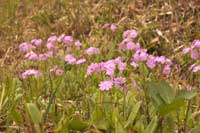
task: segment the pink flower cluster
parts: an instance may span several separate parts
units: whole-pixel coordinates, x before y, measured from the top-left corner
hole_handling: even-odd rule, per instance
[[[195,73],[199,71],[200,71],[200,65],[198,65],[194,64],[190,66],[189,69],[191,71]]]
[[[107,24],[104,24],[103,28],[107,28],[114,32],[117,30],[117,26],[114,24],[113,23],[111,24],[105,23]]]
[[[134,54],[132,56],[132,60],[131,64],[134,68],[138,67],[138,63],[141,62],[145,62],[150,69],[154,69],[158,64],[164,65],[163,70],[163,74],[168,74],[172,71],[171,70],[172,61],[164,56],[154,56],[147,53],[147,49],[142,49],[139,43],[135,43],[133,39],[135,39],[137,37],[138,33],[134,30],[128,30],[124,32],[123,35],[124,40],[119,44],[120,49],[125,50],[130,50],[134,52]]]
[[[38,77],[42,75],[40,71],[38,70],[33,69],[29,69],[27,70],[21,74],[21,78],[24,79],[28,78],[27,77],[32,75]]]
[[[54,66],[51,70],[50,68],[50,72],[56,74],[54,75],[59,76],[63,75],[64,71],[63,70],[58,68],[58,66]]]
[[[197,60],[199,58],[199,54],[198,50],[200,47],[200,40],[195,40],[193,41],[191,46],[183,49],[182,53],[185,54],[190,53],[190,57],[195,60]]]
[[[74,64],[78,64],[76,65],[81,64],[82,64],[86,62],[86,59],[84,58],[76,59],[73,55],[69,54],[68,53],[65,57],[65,61],[69,64],[73,65]]]
[[[113,88],[114,84],[116,86],[123,86],[125,84],[126,80],[126,79],[122,77],[118,77],[116,78],[112,79],[114,80],[109,80],[101,81],[99,85],[100,90],[105,91],[107,91]]]
[[[115,75],[114,74],[116,68],[118,68],[118,70],[121,74],[123,72],[126,67],[126,63],[124,63],[122,57],[118,57],[115,59],[110,60],[103,62],[97,63],[93,63],[88,66],[86,76],[92,75],[93,73],[98,72],[105,71],[106,73],[106,75],[110,76],[112,79]]]

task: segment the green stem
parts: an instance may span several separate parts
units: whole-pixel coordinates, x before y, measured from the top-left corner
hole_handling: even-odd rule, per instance
[[[188,103],[186,113],[184,124],[184,132],[187,133],[187,122],[189,114],[189,112],[191,101],[189,99]]]

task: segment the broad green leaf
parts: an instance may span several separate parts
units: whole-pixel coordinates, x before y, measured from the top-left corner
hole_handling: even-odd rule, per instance
[[[167,105],[168,104],[169,104],[174,100],[175,96],[173,90],[170,86],[166,81],[162,80],[158,85],[157,88],[159,92],[160,95]]]
[[[69,129],[75,130],[78,131],[82,131],[88,128],[89,126],[89,124],[81,120],[77,119],[72,119],[69,123]]]
[[[181,98],[187,100],[189,100],[193,98],[197,95],[197,92],[196,91],[192,91],[182,90],[179,92],[178,91],[177,98]]]
[[[160,108],[158,110],[160,114],[164,116],[165,115],[171,112],[172,111],[176,110],[182,106],[184,105],[184,100],[180,99],[175,99],[172,103],[168,104],[164,104],[158,107]]]
[[[157,107],[165,103],[163,99],[161,97],[157,88],[158,88],[156,83],[152,82],[147,82],[147,88],[148,86],[147,90],[148,88],[148,94],[153,101],[155,103],[153,104],[157,106]]]
[[[158,120],[157,116],[154,116],[154,117],[149,124],[145,130],[144,133],[154,133],[155,130],[157,126],[157,122]]]
[[[32,103],[27,103],[27,108],[32,120],[35,124],[39,124],[41,121],[41,115],[36,105]]]
[[[135,106],[133,106],[132,111],[130,114],[128,119],[125,125],[125,128],[127,128],[134,120],[139,110],[141,103],[141,101],[138,102],[138,104],[137,102]]]

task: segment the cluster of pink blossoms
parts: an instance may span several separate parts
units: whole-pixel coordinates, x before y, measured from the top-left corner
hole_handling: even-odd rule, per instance
[[[86,76],[92,75],[94,73],[102,72],[102,71],[106,73],[110,78],[110,80],[101,81],[99,85],[101,91],[102,90],[110,90],[113,86],[113,85],[117,86],[121,86],[125,83],[126,79],[122,77],[115,77],[115,70],[118,69],[119,73],[122,73],[126,67],[126,63],[123,62],[123,58],[121,57],[117,57],[117,58],[103,62],[97,63],[93,63],[88,66]]]
[[[134,54],[132,56],[132,60],[131,64],[134,68],[138,67],[138,63],[141,62],[143,62],[147,64],[147,65],[150,69],[154,69],[157,65],[163,65],[163,74],[168,74],[172,71],[171,70],[172,61],[164,56],[154,56],[147,53],[147,49],[142,49],[139,43],[135,43],[134,40],[137,37],[138,33],[134,30],[128,30],[123,33],[123,38],[124,40],[119,44],[120,49],[125,50],[130,50],[134,52]]]
[[[199,58],[199,54],[200,44],[200,40],[195,40],[193,41],[191,46],[183,49],[182,53],[185,54],[186,54],[190,53],[190,57],[195,60],[198,60]],[[200,65],[198,65],[196,63],[192,64],[189,68],[189,70],[195,73],[199,71],[200,71]]]
[[[113,24],[109,24],[107,23],[103,25],[103,28],[107,28],[114,32],[117,30],[117,26],[115,24],[111,23]]]
[[[25,42],[19,45],[19,51],[25,54],[25,58],[29,60],[37,60],[44,61],[48,58],[52,57],[53,56],[61,57],[62,56],[59,52],[59,50],[67,51],[67,48],[70,49],[70,47],[74,45],[79,51],[82,45],[80,41],[76,40],[71,36],[65,35],[66,34],[62,34],[59,36],[51,36],[47,39],[46,46],[47,52],[43,53],[37,53],[38,49],[39,49],[45,46],[41,45],[45,42],[42,41],[42,39],[34,39],[29,42],[31,43]],[[77,58],[73,55],[72,54],[68,54],[64,56],[64,59],[67,63],[72,65],[76,64],[77,65],[85,63],[87,60],[84,58]],[[91,47],[85,50],[85,54],[91,56],[95,54],[99,54],[100,52],[99,48]],[[55,71],[56,75],[62,75],[63,72],[62,71],[64,70],[52,68],[50,71],[52,72]],[[28,71],[27,73],[30,71],[26,70]],[[64,49],[61,49],[62,48]],[[25,72],[26,74],[26,71]]]
[[[38,70],[33,69],[29,69],[27,70],[21,74],[21,78],[24,79],[25,79],[30,76],[32,75],[38,77],[42,75],[42,73]]]

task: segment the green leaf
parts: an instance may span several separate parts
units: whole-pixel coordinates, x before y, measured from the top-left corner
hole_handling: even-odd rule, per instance
[[[154,116],[154,117],[151,121],[150,123],[145,130],[144,133],[154,133],[154,129],[155,130],[157,126],[157,122],[158,120],[157,116]]]
[[[141,103],[141,101],[137,102],[139,103],[136,103],[135,107],[134,105],[132,111],[129,116],[129,117],[125,125],[125,128],[127,128],[134,120],[139,110]]]
[[[81,121],[83,120],[76,119],[72,119],[69,123],[69,129],[70,129],[78,131],[82,131],[88,128],[89,126],[89,124],[88,123]]]
[[[41,121],[41,115],[36,105],[32,103],[27,103],[27,108],[32,120],[35,124],[39,124]]]
[[[12,114],[13,119],[16,123],[21,124],[22,123],[22,119],[23,119],[20,113],[15,111],[14,109],[11,114]]]
[[[168,104],[163,104],[159,106],[158,110],[160,114],[164,116],[165,115],[171,112],[172,111],[176,110],[182,106],[184,105],[184,100],[180,99],[175,99],[172,103]]]
[[[181,98],[187,100],[189,100],[193,98],[197,95],[197,92],[196,91],[192,91],[182,90],[179,92],[178,91],[177,98]]]
[[[174,100],[175,96],[173,90],[170,86],[166,81],[163,80],[158,84],[157,88],[159,92],[160,95],[165,102],[165,103],[169,104]]]

